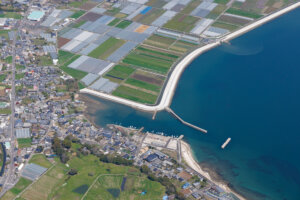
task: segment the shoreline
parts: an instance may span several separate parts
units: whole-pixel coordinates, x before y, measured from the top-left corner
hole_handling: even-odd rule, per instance
[[[299,7],[300,7],[300,1],[267,16],[244,27],[221,38],[217,41],[199,48],[193,51],[185,57],[175,66],[173,71],[167,81],[166,86],[162,92],[160,102],[156,105],[148,105],[140,103],[125,99],[101,92],[86,88],[80,90],[80,93],[84,93],[99,97],[105,99],[109,100],[141,110],[148,112],[154,112],[163,110],[171,105],[172,100],[176,90],[177,85],[182,74],[187,66],[195,59],[200,55],[220,45],[224,42],[227,42],[244,34],[272,20]]]
[[[215,184],[227,192],[229,192],[233,194],[241,200],[245,200],[247,199],[234,191],[227,185],[223,182],[219,180],[214,180],[210,174],[210,173],[204,170],[196,160],[193,155],[193,152],[190,146],[187,142],[181,140],[181,154],[183,159],[187,164],[187,165],[200,174],[211,182]]]

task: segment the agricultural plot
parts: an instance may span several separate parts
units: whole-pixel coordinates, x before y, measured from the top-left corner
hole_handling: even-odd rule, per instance
[[[198,20],[198,18],[191,16],[179,13],[180,14],[178,14],[164,25],[164,27],[170,29],[179,31],[184,32],[190,32],[195,25],[195,24]]]
[[[156,182],[151,181],[144,177],[140,177],[131,175],[127,176],[121,175],[116,175],[114,176],[101,176],[90,190],[86,196],[85,200],[100,199],[106,200],[115,199],[141,199],[139,198],[146,199],[161,199],[163,195],[160,185]],[[147,191],[142,197],[140,192]]]
[[[70,167],[68,167],[56,160],[57,163],[49,170],[36,182],[32,185],[22,194],[21,198],[26,200],[53,199],[61,200],[66,199],[81,199],[86,192],[88,192],[84,199],[95,199],[95,195],[106,194],[104,195],[115,194],[116,190],[108,190],[111,189],[119,189],[120,197],[128,193],[133,193],[137,196],[140,195],[137,191],[129,188],[127,189],[125,184],[122,192],[122,186],[123,178],[126,174],[133,176],[131,171],[135,171],[139,176],[143,176],[141,179],[145,184],[141,184],[140,187],[135,186],[137,189],[149,191],[149,200],[153,197],[162,197],[164,191],[163,187],[157,182],[153,182],[149,180],[134,168],[125,166],[119,166],[112,164],[104,163],[100,162],[98,158],[92,155],[79,157],[72,157],[68,163]],[[68,175],[69,169],[74,169],[79,170],[77,174],[72,176]],[[97,183],[101,184],[99,188]],[[91,187],[89,192],[86,191]],[[101,192],[105,190],[105,194]],[[96,184],[93,184],[94,180]],[[151,190],[153,187],[153,193]]]
[[[227,9],[226,5],[219,4],[219,5],[214,8],[207,16],[207,18],[214,19],[215,19]]]
[[[22,149],[22,148],[26,148],[31,146],[31,142],[32,142],[31,138],[19,138],[17,139],[18,143],[18,147]]]
[[[170,45],[174,43],[177,40],[175,39],[166,37],[154,34],[155,35],[153,35],[147,39],[144,43],[145,44],[161,48],[166,49],[168,49]]]
[[[165,51],[161,51],[155,50],[148,48],[142,47],[138,47],[135,51],[129,54],[123,61],[125,63],[132,65],[141,67],[150,70],[163,74],[166,74],[169,70],[172,65],[176,60],[179,56]]]
[[[32,183],[32,181],[24,178],[22,176],[20,179],[14,187],[7,192],[5,194],[1,199],[4,200],[12,200],[19,194],[27,187]]]
[[[146,5],[151,6],[157,8],[162,8],[167,2],[163,0],[149,0]]]
[[[85,11],[80,10],[78,11],[77,11],[72,15],[69,17],[72,18],[76,19],[82,16],[85,12]]]
[[[118,18],[116,18],[107,25],[109,26],[114,26],[120,22],[122,20]]]
[[[29,162],[29,163],[33,163],[41,166],[46,168],[50,168],[52,165],[48,159],[47,161],[47,157],[46,159],[45,155],[41,154],[36,154],[32,156]]]
[[[118,28],[125,29],[127,27],[132,23],[132,21],[124,20],[122,21],[115,26]]]
[[[137,102],[149,104],[153,104],[156,102],[157,96],[152,94],[147,93],[140,90],[129,87],[127,87],[122,85],[118,87],[112,94],[119,97],[131,100]]]
[[[190,14],[194,9],[200,5],[201,1],[197,0],[192,0],[181,12],[181,13],[186,14]]]
[[[181,53],[185,53],[190,50],[198,46],[194,43],[189,42],[180,40],[176,41],[170,48],[170,50],[176,51]]]
[[[58,63],[61,64],[65,63],[65,62],[75,55],[75,54],[61,50],[58,51],[58,56],[59,60]]]
[[[213,24],[211,25],[214,27],[216,27],[224,29],[231,31],[233,31],[239,28],[239,26],[233,24],[229,24],[221,21],[217,21]]]
[[[76,55],[74,56],[68,61],[64,64],[60,66],[61,69],[68,74],[78,80],[82,79],[83,77],[87,75],[87,72],[84,72],[76,69],[70,68],[67,66],[70,64],[80,57],[79,55]]]
[[[237,15],[250,18],[257,19],[263,16],[263,15],[255,13],[256,12],[246,11],[245,11],[241,9],[233,8],[229,8],[226,12],[230,14]]]
[[[135,70],[134,68],[123,65],[117,65],[107,73],[106,76],[114,78],[121,80],[123,80],[129,77]]]
[[[143,24],[150,24],[164,13],[165,11],[161,9],[154,8],[153,7],[150,11],[145,14],[140,14],[136,16],[133,20]]]
[[[138,70],[130,77],[135,79],[137,80],[141,80],[139,81],[145,82],[152,85],[156,85],[161,87],[163,85],[165,78],[165,77],[161,75],[155,74],[140,70]]]
[[[110,55],[116,50],[122,46],[125,42],[126,41],[122,40],[111,37],[90,53],[89,56],[96,58],[99,58],[104,59],[108,57]]]
[[[144,89],[151,91],[158,92],[160,91],[160,87],[156,85],[150,84],[149,83],[138,80],[136,79],[130,78],[128,79],[127,79],[125,83],[133,86],[136,87]]]

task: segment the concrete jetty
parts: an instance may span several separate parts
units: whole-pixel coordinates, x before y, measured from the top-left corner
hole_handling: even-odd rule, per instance
[[[223,149],[226,147],[231,140],[231,138],[228,138],[223,144],[221,147]]]
[[[185,125],[186,125],[190,127],[195,129],[204,133],[207,133],[207,130],[201,128],[197,126],[192,124],[185,121],[176,114],[171,108],[167,107],[166,110],[168,112],[171,114],[178,120]]]
[[[155,120],[157,112],[158,111],[154,111],[152,118],[152,120]]]

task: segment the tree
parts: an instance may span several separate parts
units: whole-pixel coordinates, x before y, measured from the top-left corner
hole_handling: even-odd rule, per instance
[[[72,176],[77,174],[78,172],[78,170],[73,168],[67,173]]]
[[[65,152],[61,154],[60,158],[62,163],[67,163],[69,161],[69,157],[66,152]]]
[[[140,169],[141,172],[148,175],[150,172],[150,168],[149,170],[148,166],[144,165],[142,165]]]
[[[70,149],[72,145],[72,143],[70,139],[66,137],[63,141],[62,144],[65,148]]]

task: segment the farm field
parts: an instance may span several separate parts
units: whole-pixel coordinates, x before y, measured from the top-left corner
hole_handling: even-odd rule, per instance
[[[113,69],[109,71],[106,75],[109,76],[123,80],[129,77],[135,70],[134,68],[123,65],[116,65]]]
[[[58,53],[59,60],[58,62],[59,64],[63,64],[68,60],[76,54],[73,54],[73,53],[61,50],[59,50]]]
[[[263,15],[252,12],[245,11],[240,9],[234,8],[229,8],[226,12],[231,14],[238,15],[251,18],[256,19],[257,19],[263,16]]]
[[[224,22],[218,21],[217,21],[213,24],[212,25],[212,26],[220,28],[226,29],[230,31],[233,31],[239,28],[239,26],[233,24],[229,24]]]
[[[118,28],[125,29],[127,27],[132,23],[132,21],[124,20],[122,21],[115,26]]]
[[[161,9],[152,8],[150,11],[145,14],[141,14],[135,17],[133,20],[139,22],[143,24],[150,24],[164,13],[165,11]]]
[[[179,56],[166,52],[155,50],[149,48],[143,47],[138,47],[135,51],[128,55],[123,61],[125,63],[140,67],[157,72],[162,74],[166,74],[169,70],[172,65],[176,60]]]
[[[176,40],[176,39],[165,37],[164,36],[156,35],[155,34],[153,35],[147,39],[144,43],[145,44],[157,47],[159,48],[168,49],[171,44],[173,44]]]
[[[196,47],[199,46],[193,43],[188,42],[180,40],[177,41],[168,49],[182,53],[186,53],[187,51],[191,50]]]
[[[85,11],[84,11],[81,10],[77,11],[72,15],[69,17],[72,18],[76,19],[80,17],[84,14],[85,14]]]
[[[138,198],[140,195],[139,190],[145,190],[150,191],[145,195],[145,199],[150,199],[153,197],[157,197],[161,198],[164,193],[163,187],[157,182],[153,182],[147,179],[145,175],[141,174],[139,170],[135,168],[127,166],[120,166],[102,162],[96,157],[92,155],[87,155],[89,156],[72,157],[68,163],[70,167],[67,167],[59,161],[55,159],[56,163],[36,182],[32,185],[22,194],[21,198],[27,200],[52,199],[62,200],[65,199],[80,199],[87,193],[84,199],[88,199],[92,196],[101,194],[108,195],[107,193],[102,193],[102,191],[107,191],[107,189],[113,189],[120,188],[123,176],[139,176],[139,180],[141,178],[142,183],[138,184],[134,183],[135,187],[134,189],[126,188],[126,184],[125,186],[126,190],[120,191],[120,195],[133,194]],[[79,170],[77,174],[72,176],[68,175],[67,172],[71,169]],[[88,193],[87,190],[93,185],[93,186]],[[99,187],[95,192],[94,187]],[[101,185],[97,185],[99,181],[101,181]],[[149,189],[157,189],[152,191]],[[106,178],[108,177],[114,177],[112,178]]]
[[[150,84],[136,79],[130,78],[124,83],[131,85],[141,88],[148,90],[155,91],[153,92],[158,92],[160,91],[160,87],[156,85]]]
[[[134,101],[142,103],[153,104],[156,102],[157,96],[139,90],[124,86],[120,85],[112,94],[116,96],[117,96]]]
[[[86,200],[100,199],[107,200],[118,198],[119,199],[159,199],[163,196],[163,192],[159,183],[151,181],[144,176],[128,175],[117,175],[113,176],[101,176],[96,182],[90,190],[87,195],[85,199]],[[145,195],[140,194],[144,191],[147,191]]]
[[[96,58],[104,59],[108,57],[116,50],[122,46],[125,42],[124,40],[118,39],[111,37],[103,43],[90,53],[89,56]]]
[[[32,142],[31,138],[19,138],[17,139],[19,148],[23,148],[30,147],[31,146],[31,142]]]
[[[45,155],[41,154],[36,154],[32,156],[29,162],[29,163],[33,163],[41,166],[46,168],[50,168],[52,165],[48,159],[47,161],[47,157],[46,159]]]
[[[171,20],[164,25],[164,27],[170,29],[179,31],[184,32],[188,32],[192,30],[194,28],[195,24],[198,20],[198,18],[192,16],[179,13]]]
[[[118,18],[116,18],[107,25],[109,26],[114,26],[120,22],[121,20]]]
[[[7,192],[5,194],[1,199],[2,200],[12,200],[19,194],[27,187],[32,183],[32,181],[21,177],[20,179],[14,187]]]
[[[63,71],[71,76],[76,79],[79,80],[81,79],[89,73],[85,72],[71,68],[68,67],[68,65],[72,63],[74,61],[80,57],[80,55],[75,55],[62,65],[60,67]]]

